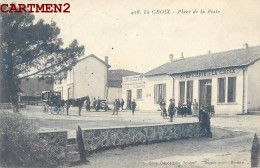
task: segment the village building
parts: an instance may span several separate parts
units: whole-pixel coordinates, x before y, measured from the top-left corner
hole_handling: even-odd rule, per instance
[[[136,72],[123,69],[120,69],[116,70],[109,70],[108,73],[108,99],[107,97],[108,103],[112,103],[116,100],[114,99],[121,99],[122,97],[122,78],[126,76],[138,75],[139,73]]]
[[[66,71],[65,76],[63,75],[55,81],[53,87],[55,91],[61,91],[61,98],[65,100],[73,98],[79,98],[89,96],[91,100],[96,99],[104,99],[108,101],[108,103],[113,103],[115,99],[122,99],[122,77],[127,76],[140,74],[132,71],[119,69],[120,70],[109,70],[110,66],[108,63],[108,57],[106,56],[104,61],[92,54],[77,61],[77,63],[73,66],[71,70]],[[61,73],[64,73],[62,70]]]
[[[60,91],[61,93],[61,98],[65,100],[75,98],[79,98],[83,97],[88,96],[93,100],[94,98],[97,99],[106,99],[107,97],[107,76],[108,68],[110,68],[110,65],[108,63],[108,57],[106,56],[104,61],[92,54],[88,56],[80,59],[79,59],[75,65],[73,66],[71,70],[67,71],[65,76],[54,82],[54,87],[53,87],[55,91]]]
[[[216,114],[235,114],[251,112],[260,112],[260,95],[260,77],[259,73],[260,61],[260,46],[250,47],[247,46],[242,49],[227,51],[216,53],[210,53],[199,56],[184,58],[182,54],[181,59],[174,60],[172,55],[168,56],[170,61],[142,75],[129,77],[125,77],[123,80],[123,86],[122,97],[136,99],[137,101],[137,106],[142,110],[156,110],[160,108],[159,105],[160,100],[163,99],[169,104],[169,99],[174,98],[177,107],[179,101],[181,101],[185,104],[188,99],[192,100],[196,99],[199,103],[199,107],[204,107],[207,105],[214,105]],[[140,89],[142,90],[142,97],[140,100]]]
[[[140,75],[136,75],[123,77],[122,90],[122,98],[126,101],[124,102],[128,103],[130,99],[132,101],[134,98],[137,104],[137,105],[136,109],[139,110],[149,109],[149,105],[144,104],[147,102],[149,103],[149,101],[147,101],[149,96],[147,95],[145,95],[145,88],[146,84],[145,79],[143,76],[143,74],[138,74]]]

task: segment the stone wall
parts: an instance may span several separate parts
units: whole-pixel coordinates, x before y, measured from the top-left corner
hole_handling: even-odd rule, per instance
[[[64,160],[66,160],[67,156],[67,131],[55,131],[53,132],[39,132],[39,136],[47,141],[49,142],[47,143],[54,145],[58,147],[60,151],[61,152],[57,153],[60,157],[61,158]]]
[[[119,146],[124,146],[140,144],[152,142],[157,142],[170,141],[180,139],[192,138],[205,136],[205,132],[201,131],[199,123],[184,123],[182,124],[174,124],[162,125],[164,124],[156,125],[147,125],[127,127],[108,128],[98,129],[89,129],[83,130],[83,138],[86,151],[92,151],[114,147]]]

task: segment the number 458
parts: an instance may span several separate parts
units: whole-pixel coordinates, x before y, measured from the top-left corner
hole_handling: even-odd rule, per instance
[[[141,14],[140,10],[135,10],[137,11],[132,11],[131,13],[132,15]]]

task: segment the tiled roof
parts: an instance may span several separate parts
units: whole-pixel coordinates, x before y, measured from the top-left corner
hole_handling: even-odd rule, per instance
[[[108,80],[108,85],[107,83],[108,87],[110,87],[122,88],[122,80]]]
[[[188,72],[190,72],[208,70],[224,68],[231,67],[235,67],[246,66],[251,64],[260,59],[260,46],[256,46],[254,47],[250,47],[242,49],[238,49],[234,50],[221,52],[217,53],[211,53],[204,55],[175,60],[171,63],[166,63],[144,74],[146,76],[160,75],[167,74],[169,75],[174,74],[178,74]]]
[[[119,70],[109,70],[108,73],[108,87],[116,87],[121,88],[122,86],[122,77],[127,76],[129,76],[141,74],[133,71],[132,71],[121,69],[117,69]]]
[[[92,57],[96,59],[102,63],[106,66],[108,67],[106,68],[110,68],[111,66],[104,61],[93,54],[91,54],[89,55],[84,57],[77,60],[76,63],[77,64],[79,62],[88,58],[91,58]],[[65,70],[67,70],[67,68],[73,65],[74,66],[76,65],[71,64],[69,65],[67,65],[67,66],[56,71],[54,74],[58,74],[64,71]]]
[[[93,54],[91,54],[78,60],[77,62],[79,62],[87,58],[92,57],[96,59],[107,66],[108,68],[112,67],[104,61]]]

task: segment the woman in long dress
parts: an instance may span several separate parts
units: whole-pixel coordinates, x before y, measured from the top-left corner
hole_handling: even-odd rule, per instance
[[[192,114],[193,116],[197,116],[198,114],[198,109],[199,111],[198,106],[198,102],[196,100],[195,98],[192,104]]]

